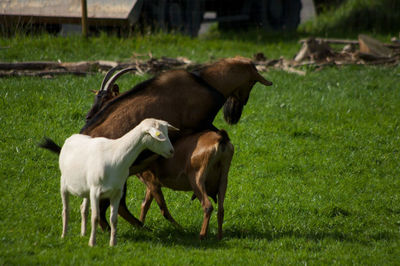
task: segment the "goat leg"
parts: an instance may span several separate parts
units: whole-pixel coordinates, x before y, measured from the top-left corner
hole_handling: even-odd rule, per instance
[[[143,223],[131,214],[126,205],[126,195],[127,185],[126,183],[124,184],[123,193],[120,202],[118,210],[118,214],[132,225],[138,227],[143,227]]]
[[[138,227],[142,227],[143,223],[141,222],[131,214],[126,205],[126,191],[127,187],[125,182],[125,184],[123,190],[122,198],[121,198],[118,210],[118,214],[132,225]],[[106,214],[107,210],[110,205],[110,201],[107,199],[103,199],[105,200],[100,200],[100,219],[99,223],[102,230],[104,231],[108,231],[110,230],[110,226],[107,221]]]
[[[66,235],[68,226],[69,214],[69,192],[64,188],[62,188],[61,191],[61,195],[63,208],[62,212],[63,228],[61,238],[64,238]]]
[[[224,202],[227,186],[227,177],[229,169],[229,167],[226,169],[222,169],[222,175],[220,181],[218,195],[218,209],[217,213],[218,225],[218,240],[221,240],[223,235],[222,227],[224,218]]]
[[[92,211],[91,216],[91,234],[89,240],[89,246],[93,247],[96,243],[96,230],[99,218],[99,208],[100,190],[98,189],[91,189],[90,193],[90,197],[91,211]]]
[[[140,220],[144,225],[146,215],[147,215],[148,210],[152,202],[154,197],[152,196],[151,191],[148,187],[146,187],[146,191],[145,198],[142,203],[141,208]]]
[[[221,169],[219,185],[218,192],[218,211],[217,215],[218,223],[218,240],[221,240],[223,236],[223,232],[222,228],[224,217],[224,201],[226,193],[228,181],[228,176],[229,170],[233,156],[234,152],[234,146],[230,143],[229,142],[226,148],[230,151],[224,153],[223,163],[221,163]]]
[[[111,227],[110,240],[109,245],[111,246],[115,246],[117,242],[116,237],[117,225],[117,221],[118,211],[121,194],[122,193],[117,193],[117,194],[113,196],[110,200],[110,221]]]
[[[190,182],[194,192],[197,197],[200,201],[201,204],[204,211],[203,221],[199,237],[201,241],[202,240],[204,239],[207,233],[210,219],[213,209],[212,203],[211,202],[208,197],[205,186],[205,181],[206,172],[205,168],[201,169],[195,174],[195,178],[190,178]]]
[[[110,201],[107,199],[101,199],[100,202],[100,215],[99,224],[103,232],[105,231],[109,231],[110,229],[110,227],[107,221],[106,216],[106,212],[108,208],[110,205]]]
[[[180,229],[182,229],[182,228],[174,219],[170,213],[167,207],[163,194],[161,190],[161,187],[154,185],[149,185],[148,188],[150,189],[151,193],[156,201],[158,205],[163,216],[169,221],[176,227]]]
[[[80,207],[81,213],[81,236],[84,236],[86,233],[86,228],[87,220],[88,210],[89,200],[88,198],[84,198],[82,203]]]

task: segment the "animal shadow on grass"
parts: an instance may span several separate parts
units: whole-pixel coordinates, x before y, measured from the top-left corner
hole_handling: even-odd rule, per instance
[[[289,226],[284,229],[277,229],[271,228],[263,229],[259,226],[253,226],[249,224],[242,227],[234,226],[229,227],[225,225],[223,239],[220,241],[217,240],[217,236],[214,227],[209,231],[205,240],[199,240],[199,232],[197,227],[185,228],[180,230],[171,226],[160,228],[152,228],[152,230],[131,230],[121,234],[120,237],[122,241],[142,242],[162,244],[164,246],[183,246],[195,248],[216,248],[220,249],[229,248],[228,240],[241,239],[248,239],[273,241],[288,238],[304,239],[309,241],[316,242],[329,239],[341,242],[358,243],[366,246],[370,245],[371,241],[392,241],[398,239],[397,235],[387,229],[366,233],[358,232],[350,230],[344,231],[339,228],[335,228],[327,230],[312,228],[301,230]]]
[[[354,243],[358,243],[366,246],[371,244],[371,241],[391,241],[398,240],[398,235],[387,229],[375,230],[368,232],[360,232],[358,228],[350,229],[342,229],[342,227],[333,228],[327,225],[320,228],[314,227],[300,229],[290,225],[279,225],[276,227],[265,218],[265,224],[269,226],[260,226],[260,223],[256,224],[250,222],[242,224],[231,224],[225,223],[223,227],[223,238],[221,241],[217,240],[216,225],[211,224],[205,240],[199,240],[199,231],[200,225],[186,225],[183,229],[179,229],[171,225],[157,227],[157,224],[152,224],[148,230],[131,230],[123,232],[120,236],[123,241],[152,242],[160,243],[165,246],[174,246],[178,245],[196,248],[229,248],[228,240],[247,239],[274,241],[281,239],[290,238],[303,239],[314,242],[318,242],[324,240],[333,240],[341,242]],[[314,215],[320,216],[323,219],[347,219],[356,214],[348,210],[334,205],[314,211]],[[258,211],[251,216],[256,217],[262,217]],[[237,216],[242,217],[249,216],[244,214],[236,213]],[[260,212],[263,213],[269,213],[269,209]]]
[[[156,228],[152,227],[151,230],[132,230],[124,232],[119,235],[120,241],[154,243],[161,244],[164,246],[174,246],[178,245],[183,246],[197,248],[221,248],[225,247],[224,237],[221,241],[217,240],[217,233],[208,232],[206,239],[202,240],[199,239],[199,231],[197,227],[190,228],[178,229],[173,226],[168,226],[163,228]]]

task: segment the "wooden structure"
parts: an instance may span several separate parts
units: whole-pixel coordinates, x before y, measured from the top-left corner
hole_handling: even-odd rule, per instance
[[[42,24],[81,24],[82,14],[81,0],[4,0],[0,2],[0,19],[3,21],[23,23]],[[133,25],[138,20],[143,4],[144,0],[116,0],[112,1],[106,0],[87,0],[87,5],[88,25],[108,25],[106,26]]]

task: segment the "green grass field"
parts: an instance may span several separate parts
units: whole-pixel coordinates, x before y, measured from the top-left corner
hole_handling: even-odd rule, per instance
[[[145,221],[150,231],[133,228],[123,219],[118,220],[118,245],[113,248],[108,247],[109,233],[98,232],[98,247],[87,247],[88,237],[80,237],[79,199],[72,196],[69,236],[61,240],[61,201],[59,193],[59,178],[58,161],[55,155],[35,147],[45,134],[60,143],[84,125],[84,117],[94,100],[87,89],[98,89],[102,78],[100,74],[83,77],[63,76],[50,79],[32,78],[0,78],[0,265],[43,264],[47,265],[62,264],[180,265],[215,264],[220,265],[315,264],[399,265],[400,251],[400,84],[400,67],[347,66],[338,68],[328,68],[302,76],[275,70],[262,74],[275,83],[272,87],[255,86],[238,126],[228,126],[219,114],[215,122],[216,126],[227,130],[235,147],[225,205],[224,240],[216,241],[216,212],[212,215],[208,238],[204,241],[197,240],[203,214],[198,201],[190,201],[191,193],[163,190],[171,213],[185,230],[179,231],[162,217],[154,202]],[[199,62],[238,55],[251,57],[255,52],[264,52],[269,58],[292,57],[300,47],[297,37],[251,36],[240,42],[237,36],[211,36],[199,40],[176,36],[159,34],[121,39],[104,35],[83,41],[78,37],[69,38],[53,37],[46,35],[0,39],[0,46],[10,48],[0,50],[0,61],[54,60],[71,61],[104,59],[125,61],[134,53],[151,53],[155,56],[184,56]],[[128,207],[138,217],[145,187],[134,176],[128,180]],[[148,77],[127,76],[121,79],[120,85],[124,91]]]

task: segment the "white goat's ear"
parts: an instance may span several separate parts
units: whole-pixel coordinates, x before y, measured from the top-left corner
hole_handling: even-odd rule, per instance
[[[149,132],[150,135],[154,138],[160,141],[164,141],[166,140],[166,136],[159,130],[153,127],[151,127],[148,132]]]
[[[167,124],[168,130],[171,131],[181,131],[179,129],[175,127],[168,123]]]

